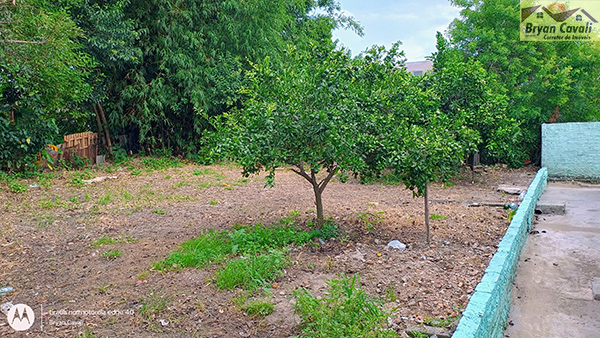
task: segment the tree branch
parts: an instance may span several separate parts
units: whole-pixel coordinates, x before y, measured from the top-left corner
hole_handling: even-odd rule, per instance
[[[308,175],[304,169],[302,164],[296,166],[300,169],[298,170],[291,168],[292,171],[306,179],[309,183],[313,184],[312,180],[311,182],[311,177]]]
[[[311,178],[313,183],[313,187],[317,187],[315,188],[319,189],[319,185],[316,177],[314,169],[311,168]]]
[[[328,176],[319,184],[319,190],[322,194],[322,192],[325,188],[331,179],[335,174],[336,173],[338,168],[337,165],[334,165],[333,169],[329,170]]]
[[[0,40],[0,42],[11,43],[28,44],[45,44],[48,42],[46,41],[34,41],[16,40]]]

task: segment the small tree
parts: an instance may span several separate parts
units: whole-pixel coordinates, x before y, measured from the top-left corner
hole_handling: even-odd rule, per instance
[[[407,188],[412,190],[414,198],[423,196],[425,205],[426,241],[430,242],[428,182],[445,181],[458,171],[466,153],[466,147],[457,140],[442,122],[446,119],[442,116],[437,116],[427,125],[419,125],[415,124],[398,128],[394,138],[397,144],[389,153],[389,165],[393,168],[395,173],[404,183]]]
[[[402,180],[407,188],[412,190],[414,197],[424,196],[425,207],[426,241],[430,242],[428,183],[435,181],[445,181],[458,171],[466,155],[476,147],[480,140],[477,132],[467,127],[464,123],[464,119],[449,116],[437,109],[439,105],[439,100],[435,94],[435,87],[423,86],[431,81],[426,77],[420,78],[413,78],[412,93],[405,98],[418,114],[409,116],[400,115],[395,118],[395,123],[390,123],[386,139],[385,166],[393,168],[396,176]]]
[[[361,77],[364,73],[362,58],[352,60],[346,52],[315,47],[307,52],[288,47],[285,61],[275,71],[268,58],[262,63],[252,65],[253,69],[248,75],[249,84],[244,91],[249,97],[243,109],[225,115],[224,124],[220,125],[213,141],[217,144],[216,151],[219,155],[228,157],[242,164],[244,176],[264,169],[268,174],[268,184],[272,186],[276,167],[291,166],[291,170],[309,182],[314,192],[317,212],[317,224],[322,225],[324,221],[322,193],[336,173],[343,179],[349,173],[358,174],[366,168],[366,155],[377,146],[378,137],[375,133],[381,120],[378,115],[368,113],[365,107],[370,106],[370,99],[361,93]]]

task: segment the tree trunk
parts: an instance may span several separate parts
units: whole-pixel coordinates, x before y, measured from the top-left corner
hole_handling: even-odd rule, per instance
[[[304,168],[303,164],[301,163],[295,166],[299,169],[292,168],[291,170],[306,179],[311,185],[313,189],[315,196],[315,202],[317,210],[317,226],[320,227],[324,224],[324,216],[322,200],[322,193],[327,185],[335,174],[338,169],[337,165],[333,165],[328,168],[328,174],[320,183],[317,177],[314,169],[310,169],[310,175]]]
[[[313,184],[313,188],[315,195],[315,202],[317,210],[317,222],[316,226],[320,228],[324,223],[323,205],[322,202],[322,192],[318,185],[316,182]]]
[[[108,128],[107,120],[104,113],[102,106],[98,102],[97,104],[98,112],[100,113],[101,121],[103,122],[103,126],[107,143],[107,149],[109,154],[112,154],[112,146],[110,138],[110,136]]]
[[[426,233],[426,239],[428,246],[430,243],[430,222],[428,200],[428,184],[426,183],[424,198],[425,204],[425,213]]]

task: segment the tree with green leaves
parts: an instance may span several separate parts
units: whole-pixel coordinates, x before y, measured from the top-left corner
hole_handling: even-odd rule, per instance
[[[398,44],[388,51],[377,46],[352,60],[345,52],[315,47],[308,52],[289,47],[283,69],[273,67],[269,60],[253,65],[253,70],[248,73],[249,83],[244,92],[249,98],[242,109],[231,112],[214,121],[218,131],[210,136],[214,145],[213,151],[219,156],[232,159],[242,164],[244,176],[264,170],[268,172],[268,184],[272,185],[276,168],[286,166],[309,182],[314,192],[318,225],[324,222],[322,194],[326,186],[336,174],[343,180],[348,174],[376,176],[384,169],[391,168],[417,196],[425,196],[427,206],[427,182],[444,180],[457,171],[468,150],[474,149],[478,137],[475,132],[438,110],[438,102],[432,92],[420,84],[421,79],[413,77],[403,68],[404,59]]]
[[[523,137],[520,122],[513,118],[507,116],[508,104],[508,98],[501,85],[485,69],[479,61],[465,56],[461,51],[449,47],[448,43],[438,31],[437,36],[437,51],[430,57],[434,63],[433,70],[430,74],[428,81],[439,101],[439,109],[453,121],[459,121],[466,127],[476,132],[480,142],[478,147],[473,151],[481,153],[481,159],[483,163],[505,163],[513,167],[518,167],[522,165],[525,159],[521,148]]]
[[[476,60],[492,78],[494,87],[499,88],[508,99],[506,107],[506,116],[519,122],[523,137],[523,143],[517,150],[522,152],[522,156],[537,162],[540,156],[540,124],[555,119],[559,122],[590,121],[600,120],[600,84],[597,80],[600,75],[600,42],[528,42],[520,41],[520,2],[516,0],[452,0],[453,4],[462,8],[461,17],[453,22],[449,31],[451,48],[458,50],[467,58]]]
[[[322,194],[327,185],[336,174],[343,178],[348,172],[358,173],[366,166],[363,149],[357,145],[362,142],[370,142],[364,126],[371,125],[370,116],[364,114],[358,103],[356,91],[359,69],[345,51],[335,51],[317,46],[307,52],[290,46],[286,52],[282,68],[275,68],[267,57],[264,62],[253,64],[253,69],[248,73],[249,83],[244,92],[248,97],[243,108],[224,115],[225,124],[219,126],[215,136],[216,152],[221,156],[228,157],[242,164],[244,176],[264,170],[268,172],[268,184],[272,186],[276,167],[291,166],[291,170],[309,182],[314,192],[317,212],[317,224],[322,225],[324,221]]]
[[[338,4],[332,0],[257,1],[223,0],[194,1],[188,0],[174,2],[129,0],[89,1],[73,11],[74,15],[87,34],[85,50],[101,62],[99,84],[94,100],[104,104],[112,130],[119,133],[134,133],[138,135],[140,143],[145,149],[170,148],[176,153],[195,154],[201,144],[201,133],[210,126],[204,115],[215,116],[240,106],[245,98],[240,92],[244,80],[243,71],[249,68],[250,62],[258,62],[268,55],[277,65],[288,42],[304,49],[311,43],[331,45],[331,30],[341,26],[361,30],[352,19],[342,15]]]
[[[92,90],[87,80],[88,72],[93,63],[89,56],[81,51],[78,39],[82,37],[82,33],[71,19],[65,7],[73,2],[65,1],[60,4],[41,0],[22,0],[14,4],[5,2],[0,3],[0,168],[7,170],[23,170],[34,163],[33,156],[40,152],[48,143],[52,143],[59,138],[56,120],[67,121],[79,119],[86,114],[78,109],[77,104],[84,101]]]

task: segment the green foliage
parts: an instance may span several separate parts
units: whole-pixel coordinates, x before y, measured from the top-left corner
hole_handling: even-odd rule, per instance
[[[390,282],[390,284],[388,288],[386,288],[385,293],[385,297],[386,301],[393,302],[395,302],[397,299],[397,294],[394,288],[394,283],[392,282]]]
[[[411,338],[428,338],[428,336],[427,334],[416,331],[412,331],[408,333]]]
[[[512,223],[511,222],[515,215],[517,210],[515,209],[516,210],[511,210],[508,212],[507,219],[508,223]]]
[[[251,316],[258,316],[263,317],[269,315],[274,311],[275,307],[276,306],[267,300],[256,300],[252,301],[245,305],[242,308],[245,313]]]
[[[361,289],[359,275],[354,275],[351,279],[344,275],[340,275],[340,279],[329,280],[327,284],[328,288],[328,294],[318,299],[305,289],[298,289],[293,292],[296,300],[295,313],[299,315],[301,319],[302,337],[397,337],[396,331],[387,329],[387,319],[391,314],[381,308],[381,303],[368,295]]]
[[[172,252],[163,260],[153,263],[154,269],[159,270],[175,269],[187,267],[193,267],[202,268],[212,263],[220,260],[229,255],[232,251],[232,244],[228,239],[227,232],[221,232],[217,233],[213,231],[209,231],[208,233],[204,233],[195,238],[183,243],[178,251]]]
[[[366,229],[370,231],[375,230],[375,224],[379,223],[383,218],[386,214],[383,212],[378,212],[374,214],[370,212],[366,212],[366,213],[359,214],[358,217],[360,221],[364,222],[365,226]]]
[[[20,110],[27,109],[39,115],[29,123],[31,127],[16,123],[7,137],[14,136],[13,142],[21,141],[28,138],[42,138],[42,142],[36,142],[28,147],[30,151],[25,154],[18,146],[12,148],[18,150],[11,159],[11,167],[20,167],[30,161],[22,156],[40,152],[47,143],[56,144],[64,134],[60,135],[57,126],[61,128],[61,134],[68,130],[75,132],[83,131],[74,129],[83,128],[89,114],[81,106],[84,101],[89,98],[92,87],[87,81],[90,68],[94,66],[93,60],[80,49],[79,39],[83,37],[83,33],[69,17],[69,8],[79,2],[75,0],[52,2],[41,0],[25,0],[16,2],[16,6],[2,6],[0,13],[0,86],[0,106],[9,104],[11,110],[17,114],[21,114]],[[0,153],[0,168],[5,166],[4,159]],[[5,120],[6,115],[0,112],[0,120]],[[6,130],[0,130],[0,134],[4,134]],[[6,124],[0,121],[0,125]]]
[[[118,249],[115,249],[104,252],[102,255],[103,257],[109,259],[115,259],[122,256],[123,255]]]
[[[161,157],[150,157],[142,158],[142,165],[148,169],[155,170],[164,170],[170,168],[176,168],[181,166],[181,162],[177,159],[170,156],[165,156]]]
[[[431,214],[430,217],[432,220],[446,220],[447,218],[446,216],[438,214]]]
[[[287,42],[305,46],[310,40],[331,44],[331,30],[342,26],[354,28],[358,26],[351,19],[340,14],[339,7],[334,1],[268,1],[264,0],[249,2],[236,0],[182,1],[175,3],[153,0],[149,1],[131,0],[130,1],[86,2],[76,10],[78,20],[89,36],[84,49],[101,61],[100,72],[106,76],[95,79],[108,94],[105,104],[111,126],[115,129],[137,133],[141,144],[147,149],[172,148],[176,153],[195,154],[200,144],[200,134],[210,126],[204,116],[214,116],[240,105],[245,96],[238,91],[244,81],[242,73],[248,66],[248,61],[257,61],[269,55],[277,58]],[[104,91],[100,90],[97,95],[100,99]]]
[[[305,231],[296,228],[280,226],[266,227],[262,225],[250,226],[238,226],[231,231],[214,232],[210,231],[183,243],[179,250],[170,253],[167,258],[152,265],[157,270],[176,269],[186,267],[196,267],[201,268],[221,260],[231,254],[241,254],[250,255],[283,248],[291,244],[302,245],[316,238],[327,239],[336,237],[338,233],[336,224],[328,222],[323,227]]]
[[[172,296],[167,296],[164,292],[160,292],[152,291],[149,295],[142,300],[142,306],[140,310],[140,315],[144,320],[152,322],[156,320],[156,317],[160,316],[167,307],[172,300]]]
[[[540,124],[548,121],[558,108],[558,122],[587,121],[600,121],[600,83],[596,80],[600,74],[600,43],[595,41],[589,42],[521,42],[519,27],[520,17],[519,2],[515,0],[474,1],[468,0],[453,0],[453,4],[461,8],[461,17],[453,22],[450,29],[451,44],[448,48],[458,50],[468,63],[474,60],[491,76],[488,84],[495,93],[506,96],[505,112],[504,116],[509,122],[500,128],[497,135],[491,135],[492,141],[485,147],[492,159],[504,160],[515,167],[525,156],[537,163],[540,159]],[[519,121],[520,134],[515,131],[514,121]],[[502,158],[507,151],[509,158]]]
[[[165,213],[165,211],[158,209],[154,209],[156,210],[152,210],[151,212],[159,215],[164,215]]]
[[[16,193],[24,193],[28,191],[28,188],[26,184],[16,180],[12,180],[12,179],[7,181],[8,188],[9,188],[11,192]]]
[[[112,196],[109,192],[102,197],[101,198],[100,197],[98,201],[100,205],[107,205],[112,200]]]
[[[35,108],[31,109],[9,104],[3,104],[2,96],[0,96],[0,170],[21,171],[37,169],[35,163],[38,159],[38,155],[46,146],[52,142],[58,131],[55,120],[50,118],[39,108]],[[14,123],[11,122],[11,115],[14,119]],[[0,75],[0,82],[2,79],[2,75]]]
[[[523,140],[519,122],[513,118],[507,118],[508,97],[504,93],[503,88],[498,84],[493,75],[488,73],[478,61],[464,57],[460,51],[449,48],[448,43],[438,31],[438,51],[433,55],[434,67],[433,75],[431,80],[440,101],[440,110],[456,122],[476,132],[479,140],[477,149],[482,155],[482,163],[495,163],[499,161],[506,163],[512,166],[521,166],[526,156],[521,147]]]
[[[0,14],[0,35],[2,39],[0,46],[0,88],[3,93],[0,97],[0,103],[18,104],[33,109],[47,109],[53,112],[55,118],[63,117],[78,118],[80,113],[70,109],[64,112],[60,110],[74,107],[69,105],[74,102],[81,102],[87,98],[92,88],[86,82],[88,67],[94,65],[88,55],[79,50],[80,46],[78,39],[82,36],[82,32],[69,17],[68,6],[75,5],[77,1],[63,1],[59,3],[53,3],[41,0],[24,0],[16,3],[16,6],[4,6]]]
[[[426,317],[424,323],[431,326],[442,327],[447,327],[451,325],[454,322],[460,319],[461,315],[457,315],[456,317],[438,318],[436,318]]]
[[[274,280],[282,274],[282,271],[288,264],[283,252],[279,251],[271,251],[271,252],[247,258],[239,258],[227,263],[224,268],[218,271],[215,276],[217,287],[221,289],[234,289],[236,286],[246,290],[254,290],[260,287],[267,286]]]
[[[337,227],[332,223],[327,222],[321,228],[312,230],[307,232],[293,227],[275,226],[277,227],[266,227],[260,224],[252,227],[239,226],[229,234],[233,246],[232,253],[249,254],[253,254],[279,248],[285,247],[293,243],[297,245],[302,245],[310,241],[315,238],[320,238],[324,240],[337,236]]]
[[[276,168],[286,165],[293,166],[292,170],[307,180],[311,185],[315,194],[317,209],[317,225],[323,224],[324,218],[321,194],[333,176],[337,174],[344,177],[347,172],[359,173],[367,169],[367,153],[377,146],[378,135],[371,135],[378,127],[382,128],[380,115],[370,113],[373,101],[371,93],[362,87],[369,83],[370,68],[360,60],[352,60],[344,50],[336,51],[316,45],[307,51],[290,46],[286,50],[286,55],[279,70],[268,57],[262,63],[252,64],[252,69],[248,74],[248,85],[242,90],[249,97],[242,110],[237,110],[225,115],[225,120],[218,119],[212,120],[219,131],[212,135],[216,157],[230,158],[241,164],[245,176],[264,170],[268,172],[267,185],[273,185]],[[402,69],[393,70],[392,64],[396,65],[401,54],[395,50],[388,54],[389,70],[395,74],[407,74]],[[377,86],[385,87],[391,83],[377,82]]]

